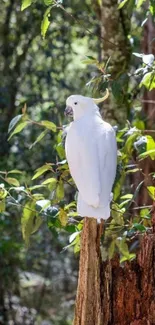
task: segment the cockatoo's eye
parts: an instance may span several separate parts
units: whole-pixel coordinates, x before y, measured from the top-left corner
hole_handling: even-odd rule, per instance
[[[74,102],[75,105],[77,105],[77,102]]]

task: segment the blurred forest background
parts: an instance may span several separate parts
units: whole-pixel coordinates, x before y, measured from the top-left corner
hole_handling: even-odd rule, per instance
[[[139,73],[149,72],[152,67],[152,61],[144,62],[140,53],[155,54],[155,34],[154,21],[155,9],[152,2],[142,1],[122,1],[123,7],[115,0],[104,1],[78,0],[62,2],[63,8],[56,6],[51,9],[50,25],[45,38],[41,34],[40,29],[41,23],[48,1],[33,1],[32,6],[21,12],[21,0],[1,0],[0,29],[1,68],[0,89],[0,161],[1,179],[3,184],[3,173],[10,170],[20,170],[20,184],[32,185],[31,179],[35,170],[44,164],[54,162],[56,153],[55,144],[57,140],[55,134],[50,132],[36,146],[32,146],[38,135],[38,125],[34,124],[32,128],[25,128],[22,133],[14,137],[8,142],[8,127],[11,120],[21,113],[26,102],[28,115],[37,122],[44,120],[53,121],[58,127],[69,122],[63,118],[66,98],[73,93],[91,96],[101,96],[109,83],[112,91],[110,99],[103,107],[103,117],[112,124],[124,128],[127,118],[132,127],[136,127],[142,130],[155,130],[155,93],[153,87],[151,91],[141,90],[139,84],[142,77]],[[71,248],[67,250],[62,250],[68,243],[68,233],[64,231],[56,232],[44,223],[37,233],[32,236],[30,246],[27,250],[22,237],[20,221],[21,215],[21,208],[8,202],[6,211],[0,211],[0,325],[70,325],[72,321],[77,282],[78,266],[78,255],[74,254]],[[145,188],[143,188],[136,204],[150,204]],[[102,66],[95,62],[102,62],[106,64],[110,57],[109,70],[103,77]],[[147,161],[145,173],[154,172],[154,162]],[[72,199],[72,191],[67,191],[68,200]],[[139,175],[135,180],[135,187],[140,181]],[[129,179],[123,192],[130,187]],[[139,57],[133,56],[133,52],[139,53]],[[146,89],[150,87],[144,83]],[[112,79],[108,76],[112,73]],[[141,71],[136,71],[140,67]]]

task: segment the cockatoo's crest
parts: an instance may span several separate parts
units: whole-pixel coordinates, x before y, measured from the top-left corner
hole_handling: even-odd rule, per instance
[[[98,112],[99,110],[98,106],[96,104],[100,103],[106,99],[109,95],[109,93],[107,89],[106,95],[102,98],[96,99],[79,95],[72,95],[66,99],[66,115],[70,115],[73,114],[74,120],[76,120],[86,114]]]

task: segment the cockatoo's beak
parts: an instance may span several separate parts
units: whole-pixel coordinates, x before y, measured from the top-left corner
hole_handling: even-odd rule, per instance
[[[68,106],[66,107],[64,112],[65,116],[73,116],[73,111],[72,107]]]
[[[104,97],[100,98],[92,98],[96,105],[97,104],[98,104],[106,100],[109,96],[109,91],[110,90],[106,89],[106,93]]]

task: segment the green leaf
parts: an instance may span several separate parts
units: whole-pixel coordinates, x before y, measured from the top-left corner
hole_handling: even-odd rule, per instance
[[[5,210],[5,200],[0,200],[0,213],[3,213]]]
[[[51,164],[46,164],[36,170],[36,172],[32,178],[32,180],[36,179],[37,178],[47,171],[52,169]]]
[[[54,132],[58,131],[57,130],[57,128],[55,124],[54,123],[47,120],[43,120],[45,121],[41,121],[41,124],[47,128],[48,129],[53,131]]]
[[[48,7],[44,14],[43,19],[41,23],[41,34],[43,38],[45,38],[47,30],[48,30],[50,23],[49,19],[48,19],[50,15],[50,13],[52,6]]]
[[[13,185],[14,186],[20,186],[20,184],[18,180],[14,178],[8,177],[4,179],[6,180],[5,181],[9,184]]]
[[[155,187],[153,186],[147,186],[147,189],[150,197],[155,201]]]
[[[147,146],[146,147],[147,151],[154,150],[155,150],[155,143],[154,139],[150,136],[148,136],[150,135],[146,136],[147,140]],[[152,154],[150,154],[150,157],[153,161],[154,157],[154,153]]]
[[[115,223],[117,223],[119,225],[124,225],[123,214],[124,211],[120,209],[118,204],[117,203],[113,203],[112,206],[111,210],[112,216],[113,220],[114,218]]]
[[[140,217],[146,219],[150,219],[151,217],[150,212],[148,208],[143,208],[145,209],[141,209],[140,212]]]
[[[61,160],[62,159],[65,157],[65,150],[63,146],[62,147],[62,143],[59,143],[59,144],[55,146],[55,148]]]
[[[78,235],[80,234],[80,231],[76,231],[78,232],[75,232],[72,234],[71,235],[69,238],[69,243],[72,243],[77,236]]]
[[[30,189],[28,190],[32,191],[36,189],[46,187],[44,185],[40,184],[41,185],[36,185],[28,188]]]
[[[115,240],[113,240],[108,248],[108,254],[110,259],[112,259],[114,255],[115,251]]]
[[[37,143],[41,141],[47,133],[49,131],[45,130],[42,132],[41,133],[37,138],[34,143],[30,146],[30,148],[31,150],[33,146],[34,147]]]
[[[149,150],[143,153],[138,156],[139,159],[146,158],[147,156],[151,156],[150,157],[153,161],[155,158],[155,149],[151,149],[153,150]]]
[[[122,209],[127,203],[131,201],[131,199],[126,199],[126,200],[119,204],[119,208]]]
[[[141,232],[145,232],[146,231],[146,227],[143,225],[138,223],[134,223],[133,225],[133,229],[134,228],[139,231]]]
[[[25,10],[27,8],[32,4],[32,0],[22,0],[21,11]]]
[[[133,198],[133,194],[128,194],[121,196],[120,200],[121,199],[132,199]]]
[[[22,131],[25,127],[26,125],[27,127],[28,121],[23,122],[19,123],[12,133],[11,134],[9,138],[8,137],[8,142],[12,137],[12,136]]]
[[[126,242],[126,237],[120,237],[116,239],[116,244],[121,254],[128,259],[129,259],[130,254],[129,251],[128,246]]]
[[[130,261],[136,258],[136,254],[135,253],[131,253],[131,255],[130,253],[128,257],[124,256],[120,259],[120,263],[122,263],[128,260],[130,260]]]
[[[133,145],[137,137],[137,136],[141,134],[140,131],[135,131],[134,133],[129,136],[125,144],[124,149],[124,153],[129,154],[127,155],[131,155],[131,154],[133,150]]]
[[[141,169],[139,168],[133,168],[135,169],[128,170],[127,169],[126,174],[131,173],[139,172]]]
[[[24,208],[23,210],[23,214],[21,219],[21,223],[23,239],[24,239],[27,246],[29,245],[29,239],[31,234],[38,230],[42,222],[42,218],[39,216],[38,215],[36,211],[35,212],[35,208],[36,202],[35,201],[31,201],[31,202],[26,203]]]
[[[45,5],[49,6],[50,5],[53,3],[53,0],[44,0]]]
[[[23,116],[23,114],[19,114],[21,115],[18,115],[12,119],[9,125],[8,129],[8,133],[10,133],[12,130],[22,118]]]
[[[119,5],[118,8],[119,9],[120,9],[129,1],[127,0],[122,0]]]
[[[141,130],[145,130],[145,125],[144,121],[140,120],[136,119],[138,120],[135,120],[133,123],[133,127],[134,125],[137,129]]]
[[[7,190],[6,192],[5,188],[0,186],[0,200],[4,199],[7,195]]]
[[[68,217],[66,211],[65,213],[64,209],[60,208],[60,210],[58,214],[58,216],[62,226],[65,227],[68,221]]]
[[[81,62],[85,64],[92,64],[99,63],[97,59],[91,56],[86,56],[86,59],[83,59]]]
[[[62,180],[61,179],[58,183],[56,190],[56,196],[58,200],[60,200],[64,198],[64,185]]]
[[[150,91],[155,88],[155,73],[153,72],[149,72],[145,74],[139,86],[141,87],[143,85]]]
[[[50,184],[50,189],[51,191],[55,189],[56,188],[57,180],[56,178],[50,178],[46,179],[42,184],[45,185]]]
[[[9,174],[23,174],[23,172],[15,169],[16,170],[12,170],[7,173]]]

